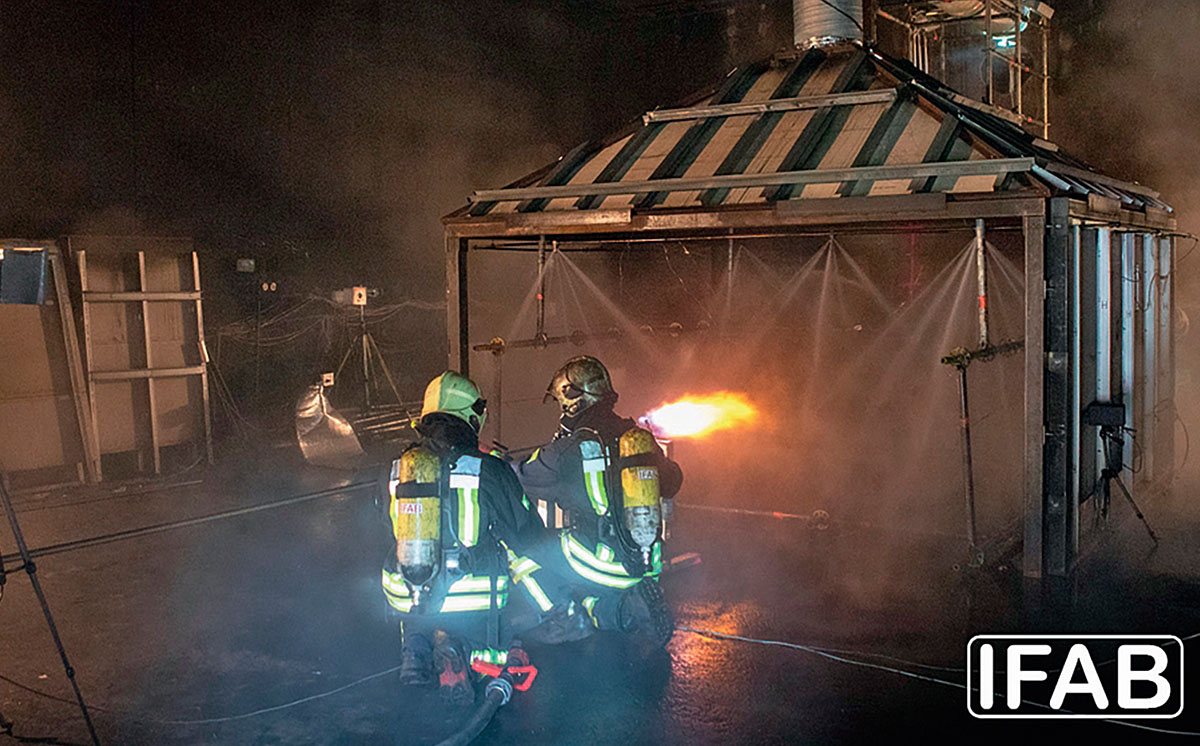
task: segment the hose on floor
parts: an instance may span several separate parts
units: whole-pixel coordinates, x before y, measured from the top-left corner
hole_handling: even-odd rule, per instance
[[[513,686],[506,673],[493,679],[486,685],[483,702],[471,717],[458,732],[437,744],[437,746],[466,746],[476,739],[484,729],[491,721],[497,711],[510,700],[513,692]]]

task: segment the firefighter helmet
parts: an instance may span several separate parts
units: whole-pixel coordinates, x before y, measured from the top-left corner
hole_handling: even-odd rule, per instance
[[[555,372],[547,389],[545,401],[556,400],[561,407],[564,415],[574,417],[605,398],[616,398],[609,373],[605,367],[598,359],[588,356],[579,356],[569,360]]]
[[[421,416],[424,417],[432,413],[445,413],[467,422],[477,433],[482,429],[486,416],[486,400],[481,397],[479,389],[472,380],[454,371],[446,371],[431,381],[425,391]]]

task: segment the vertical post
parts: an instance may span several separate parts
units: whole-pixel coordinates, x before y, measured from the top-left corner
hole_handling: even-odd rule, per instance
[[[960,395],[960,430],[962,441],[964,476],[964,492],[967,521],[967,540],[970,563],[976,563],[975,555],[977,551],[976,534],[976,512],[970,429],[967,373],[967,365],[965,361],[958,366]]]
[[[1074,408],[1074,382],[1078,366],[1073,341],[1077,332],[1073,311],[1075,263],[1068,199],[1060,197],[1049,199],[1049,214],[1044,251],[1045,295],[1045,332],[1044,346],[1046,358],[1043,382],[1043,419],[1046,434],[1043,449],[1043,535],[1042,546],[1045,575],[1064,577],[1070,573],[1075,557],[1076,494],[1073,490],[1076,460],[1073,435],[1079,413]]]
[[[86,372],[92,434],[93,441],[96,445],[97,469],[97,481],[102,481],[102,457],[103,450],[99,434],[96,383],[92,377],[92,373],[95,362],[92,346],[90,307],[87,297],[88,288],[87,253],[84,249],[78,252],[78,264],[80,276]]]
[[[734,285],[734,273],[735,253],[734,240],[731,235],[728,240],[726,264],[726,311],[728,313],[732,306],[732,300]]]
[[[261,315],[263,290],[256,280],[255,285],[256,303],[255,326],[254,387],[254,392],[256,403],[260,398],[260,371],[261,341]]]
[[[211,409],[207,370],[209,359],[205,340],[202,301],[200,296],[201,290],[199,263],[197,251],[191,253],[192,261],[193,289],[197,294],[195,302],[195,309],[197,324],[197,336],[201,369],[201,388],[207,460],[210,464],[214,461],[211,427]]]
[[[371,382],[369,336],[365,316],[365,305],[359,306],[360,320],[360,333],[362,361],[362,368],[364,392],[364,412],[370,411],[372,407],[371,396]]]
[[[446,235],[447,333],[449,346],[448,355],[448,368],[469,376],[469,306],[467,265],[468,241],[448,230]]]
[[[1121,233],[1121,399],[1125,413],[1125,427],[1131,431],[1135,429],[1135,360],[1137,288],[1136,236],[1132,233]],[[1133,470],[1134,450],[1133,434],[1125,434],[1122,461],[1124,465],[1122,479],[1130,488],[1134,486]]]
[[[538,288],[536,298],[536,332],[535,337],[541,341],[545,335],[544,327],[545,317],[545,273],[546,265],[545,242],[545,235],[540,235],[538,243],[537,268]]]
[[[994,96],[994,66],[993,15],[992,0],[985,0],[985,28],[986,38],[985,47],[986,75],[986,103],[995,105]]]
[[[1175,431],[1174,378],[1174,303],[1173,238],[1164,236],[1158,238],[1158,276],[1157,280],[1159,297],[1158,330],[1158,350],[1155,412],[1157,416],[1156,428],[1157,472],[1156,477],[1164,489],[1172,482],[1175,465],[1174,451]]]
[[[1041,578],[1043,571],[1043,445],[1046,433],[1044,421],[1043,379],[1047,360],[1045,341],[1046,300],[1044,276],[1044,243],[1046,223],[1045,217],[1038,215],[1023,218],[1025,283],[1024,408],[1024,480],[1023,497],[1024,533],[1022,571],[1026,578]]]
[[[56,246],[49,250],[49,260],[51,268],[67,360],[81,443],[85,458],[88,482],[94,483],[100,481],[99,446],[94,437],[86,380],[83,371],[73,309],[62,251]]]
[[[978,306],[979,341],[978,346],[980,350],[989,346],[987,270],[984,225],[984,219],[977,219],[975,226],[975,241],[977,272]]]
[[[1137,435],[1141,447],[1142,459],[1141,469],[1145,475],[1145,482],[1156,482],[1158,475],[1158,455],[1153,447],[1157,441],[1158,423],[1155,409],[1158,398],[1156,371],[1158,355],[1158,281],[1157,242],[1154,234],[1143,234],[1143,260],[1142,273],[1143,295],[1142,303],[1143,307],[1143,406],[1142,423]]]
[[[1107,300],[1101,294],[1102,285],[1100,256],[1101,248],[1101,228],[1089,226],[1076,226],[1077,257],[1076,302],[1075,308],[1077,331],[1074,342],[1077,347],[1078,370],[1074,409],[1079,412],[1094,401],[1100,400],[1099,392],[1103,382],[1107,380],[1108,358],[1102,356],[1101,335],[1106,346],[1109,341],[1108,331],[1100,312],[1102,302],[1107,307]],[[1089,497],[1096,488],[1104,461],[1104,452],[1098,426],[1083,425],[1080,421],[1076,426],[1078,471],[1077,498],[1080,502]]]
[[[154,367],[150,323],[150,303],[146,295],[148,293],[145,255],[145,251],[137,251],[138,258],[140,290],[142,294],[141,308],[142,313],[145,360],[145,364],[148,371],[146,380],[148,399],[152,452],[155,475],[161,473],[161,458],[157,416]]]
[[[1022,25],[1024,13],[1024,0],[1017,0],[1016,7],[1014,31],[1015,37],[1015,64],[1014,68],[1015,74],[1015,86],[1016,110],[1019,115],[1023,115],[1023,78],[1022,74],[1024,65],[1022,55]]]
[[[1041,72],[1042,94],[1043,139],[1049,139],[1049,94],[1048,90],[1049,72],[1049,39],[1048,22],[1043,21],[1042,26],[1042,67]]]

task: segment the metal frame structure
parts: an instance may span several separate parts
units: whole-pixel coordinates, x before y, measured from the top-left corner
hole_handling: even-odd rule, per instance
[[[67,246],[75,254],[80,281],[86,374],[92,438],[97,450],[96,479],[103,478],[99,463],[100,439],[100,415],[96,391],[97,385],[109,382],[146,380],[150,439],[154,473],[159,474],[162,468],[160,430],[155,381],[162,378],[198,377],[200,382],[205,452],[209,463],[213,460],[210,400],[209,396],[200,275],[198,256],[187,238],[188,250],[182,253],[190,256],[192,290],[183,291],[153,291],[148,288],[146,269],[146,253],[161,247],[162,242],[178,242],[182,239],[98,237],[67,237]],[[96,304],[140,304],[145,367],[116,370],[98,368],[93,350],[93,332],[92,307]],[[179,367],[156,367],[151,341],[150,305],[155,303],[181,303],[194,305],[199,364]],[[139,291],[103,292],[89,290],[88,249],[78,247],[99,244],[113,244],[103,249],[137,254]]]
[[[981,41],[986,59],[1001,61],[1009,72],[1010,84],[1007,105],[998,102],[994,66],[987,65],[984,98],[987,112],[1039,133],[1044,138],[1049,138],[1049,25],[1054,11],[1040,0],[981,0],[982,10],[976,16],[952,16],[928,0],[906,0],[876,9],[876,16],[903,28],[907,36],[907,58],[924,72],[946,80],[948,72],[946,30],[958,24],[978,24],[982,16],[984,29]],[[1011,55],[996,49],[996,40],[1010,35],[997,33],[1000,21],[1011,23],[1014,29]],[[1024,61],[1023,54],[1030,45],[1026,38],[1030,33],[1039,38],[1032,65]],[[1023,74],[1029,74],[1038,84],[1028,92],[1023,84]]]
[[[558,241],[560,251],[610,241],[650,238],[733,240],[803,229],[883,232],[922,229],[974,230],[978,222],[1019,229],[1023,235],[1026,294],[1024,381],[1023,574],[1030,578],[1070,575],[1080,551],[1080,504],[1088,497],[1087,480],[1097,475],[1095,433],[1081,432],[1080,413],[1094,398],[1124,401],[1129,425],[1137,430],[1142,452],[1155,454],[1155,462],[1142,462],[1136,484],[1142,489],[1158,489],[1170,480],[1173,400],[1161,392],[1172,391],[1173,346],[1171,342],[1172,275],[1152,268],[1171,259],[1176,219],[1167,211],[1127,209],[1115,200],[1078,200],[1052,194],[1045,188],[990,195],[920,194],[779,202],[749,209],[723,208],[669,212],[622,210],[496,214],[476,217],[464,212],[445,218],[449,366],[469,373],[469,258],[479,250],[539,252],[548,242]],[[1108,274],[1115,267],[1130,267],[1136,261],[1145,265],[1147,273],[1112,284]],[[1134,328],[1135,316],[1126,305],[1132,296],[1142,297],[1141,334]],[[1098,246],[1117,252],[1107,263],[1096,261]],[[714,258],[713,278],[721,277],[724,262]],[[1139,338],[1137,366],[1127,358]],[[530,197],[524,190],[513,190],[512,199]],[[1110,288],[1102,306],[1096,290]],[[1136,405],[1128,399],[1141,390]]]
[[[634,249],[664,240],[720,242],[803,233],[910,233],[914,231],[1021,231],[1025,278],[1023,477],[1020,489],[1024,517],[1022,570],[1030,578],[1069,576],[1081,552],[1080,506],[1093,496],[1104,465],[1097,426],[1084,424],[1081,412],[1093,402],[1121,404],[1139,447],[1125,443],[1126,481],[1145,491],[1164,488],[1171,480],[1173,423],[1172,272],[1174,214],[1153,189],[1101,175],[1023,127],[1029,118],[968,99],[936,79],[869,46],[845,44],[783,54],[733,70],[715,91],[697,97],[689,108],[652,111],[623,133],[573,149],[558,161],[504,188],[476,191],[465,206],[445,218],[449,366],[468,372],[471,351],[503,352],[504,341],[470,340],[469,259],[479,251],[527,251],[542,265],[547,245],[565,251]],[[732,251],[709,251],[713,284],[731,273]],[[1033,0],[986,0],[983,10],[1008,9],[1022,16]],[[536,339],[507,343],[511,347],[543,345],[572,338],[547,338],[539,320]]]

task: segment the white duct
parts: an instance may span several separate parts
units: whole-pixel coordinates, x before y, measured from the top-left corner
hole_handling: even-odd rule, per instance
[[[797,47],[803,49],[843,42],[863,39],[863,0],[793,0],[794,40]]]

